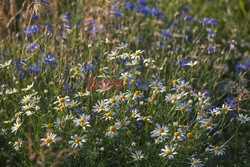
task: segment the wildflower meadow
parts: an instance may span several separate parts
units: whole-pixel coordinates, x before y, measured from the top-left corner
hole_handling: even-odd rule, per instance
[[[140,167],[250,167],[250,103],[249,99],[250,39],[250,1],[243,0],[139,0],[0,0],[0,167],[28,167],[33,166],[50,167],[61,166],[112,167]]]

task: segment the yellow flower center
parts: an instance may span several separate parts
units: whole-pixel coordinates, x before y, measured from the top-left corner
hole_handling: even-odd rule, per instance
[[[82,139],[78,137],[75,139],[75,143],[83,142],[82,141]]]
[[[198,162],[197,161],[193,161],[193,165],[198,165]]]
[[[205,122],[205,126],[207,127],[211,126],[211,122]]]
[[[125,96],[124,95],[120,95],[119,99],[120,97],[120,99],[124,99]]]
[[[187,138],[192,138],[193,136],[194,135],[190,132],[188,133],[187,134]]]
[[[148,119],[145,115],[142,120],[144,121],[148,121],[146,120]]]
[[[62,111],[65,109],[65,105],[63,105],[58,108]]]
[[[63,103],[65,100],[65,98],[59,98],[59,101],[58,99],[59,103]]]
[[[220,110],[223,112],[226,112],[227,110],[228,109],[224,107]]]
[[[104,70],[104,68],[100,68],[99,71],[99,72],[103,72]]]
[[[164,152],[168,155],[172,154],[172,151],[171,150],[167,150]]]
[[[136,91],[134,94],[138,96],[139,94],[140,96],[140,91]]]
[[[59,124],[57,125],[62,126],[63,124],[63,122],[61,121],[57,123]]]
[[[112,115],[112,113],[110,112],[108,112],[104,115],[107,117],[111,117]]]
[[[146,59],[149,61],[150,61],[154,60],[151,58]]]
[[[73,75],[74,78],[81,76],[79,75],[81,74],[77,72],[76,71]]]
[[[216,146],[215,149],[217,151],[219,151],[221,149],[220,146]]]
[[[174,84],[178,83],[177,82],[176,78],[175,80],[172,80],[173,85]]]
[[[174,135],[176,137],[177,137],[181,134],[179,132],[175,132]]]
[[[111,102],[109,103],[115,103],[117,101],[113,98],[112,97],[109,101]]]
[[[47,143],[51,143],[52,142],[52,138],[48,137],[45,139],[46,144]]]
[[[182,112],[183,112],[187,109],[185,107],[181,107],[180,110]]]
[[[164,133],[164,130],[163,129],[159,129],[158,132],[158,134],[160,134]]]
[[[132,134],[132,131],[130,130],[129,129],[126,133],[128,136]]]
[[[29,96],[28,98],[27,96],[24,100],[26,103],[30,100]]]
[[[136,51],[135,54],[135,56],[140,56],[140,52],[138,51]]]
[[[157,94],[153,93],[152,96],[153,98],[157,97]]]
[[[15,113],[15,117],[18,117],[19,115],[19,113]]]
[[[173,95],[171,98],[171,100],[176,101],[177,99],[177,97]]]
[[[85,123],[85,119],[83,118],[82,117],[79,121],[79,123]]]
[[[184,125],[178,125],[179,128],[184,128]]]
[[[104,109],[104,107],[105,106],[101,105],[97,108],[100,110]]]
[[[132,119],[133,118],[137,115],[133,113],[131,115]]]
[[[46,128],[51,128],[52,126],[51,122],[50,124],[49,122],[46,126]]]
[[[116,127],[114,126],[110,126],[109,129],[112,133],[113,132],[116,130]]]
[[[76,71],[80,68],[77,66],[75,66],[74,69]]]

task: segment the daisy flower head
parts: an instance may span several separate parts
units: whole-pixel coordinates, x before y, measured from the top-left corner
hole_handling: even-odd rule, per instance
[[[175,133],[174,131],[174,135],[173,140],[176,141],[182,141],[186,138],[184,133],[180,131],[176,131]]]
[[[21,122],[17,121],[15,122],[17,123],[13,123],[15,124],[11,127],[12,133],[15,133],[16,134],[18,130],[19,130],[22,124]]]
[[[203,165],[201,160],[196,158],[190,158],[189,161],[190,159],[189,165],[190,163],[191,167],[201,167],[205,166]]]
[[[144,155],[141,150],[136,150],[134,154],[132,151],[132,158],[134,158],[134,161],[141,161],[144,157]]]
[[[70,101],[69,96],[61,97],[58,96],[57,99],[58,100],[54,102],[54,104],[58,104],[58,106],[65,105],[69,103]]]
[[[249,121],[250,121],[250,117],[246,116],[248,115],[239,114],[237,118],[237,120],[241,123],[239,124],[244,124]]]
[[[151,116],[141,116],[137,118],[137,121],[142,121],[146,122],[153,123],[152,118]]]
[[[108,107],[107,102],[106,104],[104,100],[98,100],[94,107],[93,107],[92,111],[95,112],[100,112],[106,110]]]
[[[179,94],[167,94],[165,97],[165,101],[168,102],[174,103],[178,101],[181,97],[180,98]]]
[[[163,152],[159,154],[159,156],[164,157],[166,157],[171,160],[172,159],[174,159],[174,155],[178,154],[177,153],[176,151],[175,153],[175,148],[171,146],[165,145],[165,148],[160,150]]]
[[[144,59],[143,63],[144,63],[146,67],[151,66],[153,66],[155,62],[156,61],[152,59],[154,58],[148,57],[150,58]]]
[[[76,118],[72,121],[77,125],[75,126],[79,126],[82,127],[85,131],[86,127],[90,127],[89,120],[90,120],[90,116],[88,115],[83,114],[79,116],[81,118]]]
[[[14,143],[14,147],[16,151],[17,149],[17,151],[21,148],[23,144],[23,140],[21,138],[17,138],[19,139],[15,142]]]
[[[157,123],[156,126],[156,127],[151,133],[151,137],[156,138],[156,142],[164,142],[169,135],[169,130],[165,125],[161,126],[161,125]]]
[[[132,59],[140,60],[143,52],[145,51],[142,50],[136,50],[135,53],[134,52],[131,56]]]
[[[46,146],[50,146],[51,144],[56,142],[56,141],[55,137],[56,139],[56,134],[50,133],[46,135],[48,136],[46,138],[42,138],[41,141],[41,143],[42,141],[41,146],[46,145]]]
[[[193,67],[198,64],[198,61],[190,61],[185,64],[184,65],[184,66],[188,66]]]
[[[214,124],[212,123],[212,119],[204,119],[200,121],[201,125],[200,127],[205,128],[209,130],[213,130],[213,129],[216,124]]]
[[[119,125],[111,125],[110,127],[109,125],[107,132],[106,131],[105,136],[112,137],[119,135],[118,134],[118,132],[117,132],[120,127]]]
[[[229,105],[225,104],[223,104],[221,108],[221,112],[223,113],[227,113],[228,111],[232,111],[233,110]]]
[[[176,105],[176,110],[179,111],[183,112],[187,112],[191,111],[191,109],[188,104],[187,102],[182,102],[184,103],[178,103],[177,107]]]
[[[87,138],[87,135],[84,135],[80,137],[79,138],[77,134],[73,135],[75,136],[71,136],[71,139],[73,140],[69,141],[69,144],[71,144],[71,147],[74,148],[79,148],[77,147],[81,148],[84,142],[86,142]]]
[[[210,145],[209,151],[215,154],[215,156],[218,156],[226,154],[225,151],[226,150],[224,146],[223,145],[221,146],[214,146]]]

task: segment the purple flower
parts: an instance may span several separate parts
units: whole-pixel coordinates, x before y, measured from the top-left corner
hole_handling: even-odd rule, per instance
[[[146,6],[147,4],[148,3],[144,0],[137,0],[137,2],[139,5]]]
[[[151,10],[148,6],[136,5],[135,8],[137,11],[145,15],[145,16],[149,14],[150,12],[151,14]]]
[[[37,43],[32,43],[26,46],[26,51],[31,51],[36,49],[39,48],[39,44]]]
[[[19,78],[23,78],[25,75],[26,74],[22,71],[20,71],[19,74]]]
[[[110,12],[110,14],[116,16],[114,17],[118,17],[122,15],[122,11],[117,9],[112,9]]]
[[[210,39],[216,36],[216,32],[215,34],[210,28],[206,28],[206,29],[208,36],[209,40]]]
[[[157,17],[158,18],[162,18],[163,16],[163,14],[155,8],[151,8],[151,15]]]
[[[190,8],[190,6],[183,6],[181,7],[180,7],[179,11],[182,12],[187,12]]]
[[[19,67],[21,63],[20,60],[13,60],[13,63],[15,67]]]
[[[38,14],[33,14],[32,16],[32,20],[37,20],[38,18]]]
[[[170,30],[168,29],[162,29],[160,34],[164,37],[169,39],[173,39],[173,35],[170,34]]]
[[[46,63],[52,64],[56,64],[55,56],[54,58],[53,55],[49,54],[48,55],[43,57],[43,61]]]
[[[72,18],[72,14],[68,13],[66,13],[63,18],[66,20],[68,20]]]
[[[94,24],[89,30],[90,35],[91,34],[94,34],[98,32],[99,30]]]
[[[136,6],[132,3],[128,1],[124,3],[124,7],[129,10],[133,10],[135,7]]]
[[[235,71],[239,72],[243,72],[247,70],[247,65],[246,67],[244,63],[239,63],[237,64],[236,64],[234,68],[235,70]]]
[[[207,49],[208,54],[210,54],[216,52],[216,47],[214,46],[208,46]]]
[[[225,103],[232,107],[232,108],[236,108],[237,107],[237,103],[234,97],[230,96],[225,99]]]
[[[40,71],[40,66],[35,64],[33,64],[33,65],[27,68],[27,70],[28,70],[30,74],[32,74],[36,73]]]
[[[208,18],[206,17],[201,20],[199,22],[204,25],[217,25],[218,23],[218,21],[217,20],[213,18]]]
[[[23,28],[24,33],[27,34],[32,34],[38,32],[40,30],[40,26],[36,25],[33,25]]]

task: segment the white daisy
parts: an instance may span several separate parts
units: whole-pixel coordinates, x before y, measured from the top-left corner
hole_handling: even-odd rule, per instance
[[[86,142],[87,138],[87,135],[84,135],[80,137],[79,138],[77,134],[73,135],[75,136],[71,136],[71,139],[73,140],[69,141],[69,145],[70,143],[72,148],[77,148],[77,147],[81,148],[83,143]]]

